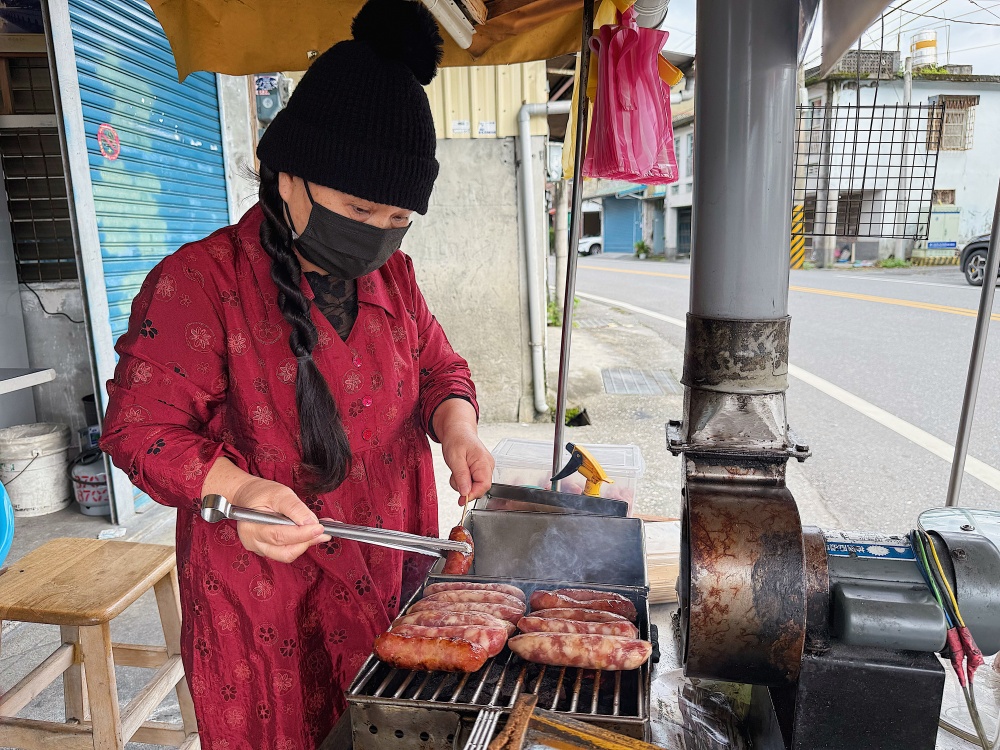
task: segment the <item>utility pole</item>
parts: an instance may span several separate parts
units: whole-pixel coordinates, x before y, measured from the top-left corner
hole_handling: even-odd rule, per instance
[[[568,256],[569,232],[568,222],[569,194],[567,187],[567,181],[560,179],[553,183],[553,195],[555,207],[554,224],[555,266],[555,296],[560,324],[563,318],[565,301],[565,292]]]
[[[819,173],[819,182],[816,199],[816,214],[814,222],[815,232],[819,235],[822,266],[827,269],[833,265],[833,254],[835,243],[837,205],[838,198],[831,189],[832,135],[832,127],[834,99],[834,82],[828,79],[824,105],[821,154]]]
[[[905,108],[904,131],[904,138],[901,151],[901,162],[897,195],[897,207],[895,223],[897,234],[907,234],[907,227],[910,201],[909,192],[911,148],[910,139],[911,127],[910,108],[912,97],[912,57],[907,57],[905,62],[903,102]],[[896,239],[895,257],[899,260],[905,260],[907,239],[902,238]]]
[[[804,205],[807,174],[811,152],[811,133],[807,133],[804,124],[804,107],[808,102],[808,93],[805,87],[804,65],[800,63],[797,70],[797,95],[798,105],[796,109],[795,166],[795,174],[793,187],[792,228],[790,261],[793,268],[801,268],[804,251]]]

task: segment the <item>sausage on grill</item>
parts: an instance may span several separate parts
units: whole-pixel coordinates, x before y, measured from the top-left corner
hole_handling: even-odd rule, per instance
[[[508,637],[514,634],[516,629],[513,623],[482,612],[456,612],[440,610],[425,610],[417,612],[412,612],[400,617],[394,622],[393,627],[400,625],[415,625],[433,627],[461,626],[468,627],[474,626],[495,627],[505,628]]]
[[[465,555],[460,552],[454,551],[447,553],[446,562],[442,572],[447,575],[467,575],[472,566],[474,557],[474,550],[467,555]],[[470,546],[474,546],[473,539],[469,531],[460,525],[453,528],[449,535],[449,540],[454,541],[467,542]]]
[[[518,629],[524,633],[533,632],[571,633],[624,637],[633,639],[638,637],[638,629],[631,623],[623,619],[619,621],[609,622],[591,622],[554,618],[546,618],[531,616],[525,616],[518,622]]]
[[[460,603],[467,602],[474,602],[495,604],[524,609],[525,605],[523,601],[505,593],[494,591],[470,591],[454,590],[435,593],[425,596],[423,600]]]
[[[637,619],[637,610],[632,602],[614,594],[599,598],[592,598],[585,600],[577,599],[566,591],[577,592],[581,590],[568,589],[548,591],[542,590],[535,591],[531,596],[530,602],[533,610],[555,608],[585,608],[610,612],[624,616],[634,623]],[[600,592],[588,592],[595,595]]]
[[[456,612],[479,612],[489,614],[512,623],[516,625],[517,621],[524,615],[524,607],[514,608],[496,604],[469,602],[454,603],[450,602],[430,601],[423,599],[411,606],[409,612],[418,612],[429,610]]]
[[[586,634],[529,633],[512,637],[507,643],[511,650],[526,661],[542,664],[611,671],[623,671],[637,669],[651,657],[652,645],[648,642],[635,639],[611,636]]]
[[[379,659],[392,667],[409,670],[457,672],[475,672],[482,668],[488,657],[486,649],[480,646],[458,638],[405,636],[390,631],[381,635],[376,639],[374,649]]]
[[[429,638],[459,638],[480,646],[486,650],[489,658],[500,653],[507,641],[507,629],[503,626],[497,627],[467,626],[442,626],[436,627],[407,624],[394,624],[390,632],[403,636],[415,636]]]
[[[432,584],[425,588],[424,594],[428,596],[446,591],[495,591],[507,594],[516,598],[522,602],[526,602],[525,593],[519,588],[510,584],[488,583],[479,583],[459,581],[451,581]]]
[[[554,608],[532,611],[531,616],[538,618],[558,619],[597,623],[618,622],[629,622],[627,618],[610,612],[580,608]]]

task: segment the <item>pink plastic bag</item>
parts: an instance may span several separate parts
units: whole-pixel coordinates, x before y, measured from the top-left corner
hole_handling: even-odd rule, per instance
[[[659,76],[658,57],[669,35],[666,31],[638,27],[634,8],[622,13],[620,25],[604,25],[590,42],[591,48],[598,56],[597,92],[583,170],[583,175],[648,184],[665,184],[678,181],[678,172],[674,150],[669,87]]]

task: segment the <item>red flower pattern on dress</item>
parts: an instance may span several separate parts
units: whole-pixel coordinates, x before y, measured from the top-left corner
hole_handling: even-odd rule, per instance
[[[239,622],[238,618],[235,612],[230,611],[221,614],[217,619],[217,624],[221,632],[228,633],[236,632]]]
[[[244,552],[237,555],[232,564],[233,569],[240,573],[244,572],[249,568],[251,560],[249,553]]]
[[[129,381],[131,385],[140,385],[149,383],[152,378],[152,366],[146,362],[136,361],[130,370],[129,377]]]
[[[216,541],[225,546],[234,546],[238,541],[238,534],[232,523],[222,522],[218,526],[214,534]]]
[[[227,345],[230,353],[239,356],[245,354],[249,348],[249,340],[245,332],[241,330],[236,330],[229,333],[227,337]]]
[[[291,690],[295,681],[293,674],[287,670],[277,670],[272,677],[272,685],[275,691],[279,696],[285,694]]]
[[[250,418],[256,427],[264,429],[269,428],[274,425],[274,415],[270,408],[265,404],[257,404],[250,407],[249,414]]]
[[[279,364],[277,371],[278,379],[282,382],[288,384],[292,384],[295,382],[297,374],[297,361],[293,359],[286,359]]]
[[[361,387],[362,383],[361,375],[354,371],[348,371],[344,377],[344,388],[347,393],[354,393]]]
[[[252,580],[250,586],[250,590],[253,596],[258,600],[265,601],[271,598],[274,594],[274,584],[271,578],[263,575],[257,575]]]
[[[156,297],[162,300],[170,300],[176,292],[176,283],[174,279],[171,275],[163,275],[157,282],[155,288],[155,293]]]
[[[181,466],[181,471],[185,481],[190,484],[198,481],[203,475],[204,463],[196,457],[191,459]]]
[[[263,478],[287,484],[302,498],[311,496],[301,472],[295,397],[297,362],[288,345],[287,327],[276,305],[278,291],[270,277],[270,260],[259,246],[260,209],[252,209],[242,223],[168,257],[151,272],[135,305],[129,329],[118,343],[119,364],[110,393],[103,448],[154,500],[177,507],[177,557],[185,614],[181,643],[204,746],[212,750],[215,739],[230,743],[228,750],[313,750],[345,705],[342,692],[371,651],[372,640],[390,624],[383,603],[399,596],[402,576],[411,590],[422,569],[401,552],[368,549],[353,542],[317,545],[291,566],[260,559],[241,548],[232,523],[211,526],[198,518],[198,495],[212,461],[219,455]],[[311,311],[318,328],[331,334],[331,344],[314,359],[345,419],[359,482],[346,482],[333,492],[309,498],[315,513],[350,522],[358,515],[389,528],[427,535],[438,534],[432,473],[406,469],[408,458],[429,465],[431,458],[425,434],[427,418],[447,394],[475,397],[464,363],[453,354],[417,288],[409,259],[397,252],[382,269],[358,281],[358,325],[353,350],[338,342],[316,308]],[[275,423],[266,433],[249,415],[252,407],[265,406]],[[280,669],[288,670],[294,683],[280,696],[271,678]],[[372,407],[348,420],[351,401],[372,397]],[[394,515],[385,504],[393,492],[401,493],[404,512]],[[217,575],[221,586],[215,595],[204,588],[208,572]],[[150,382],[132,382],[141,365],[151,366]],[[265,576],[270,584],[254,594],[254,577]],[[223,687],[236,686],[236,697],[226,702]],[[419,363],[412,362],[410,350],[423,344]],[[296,641],[295,654],[285,657],[286,641]],[[394,423],[384,420],[392,406],[399,410]],[[213,258],[210,248],[231,248]]]
[[[186,325],[186,334],[188,346],[196,351],[205,352],[211,347],[214,340],[214,334],[208,325],[198,322],[193,322]]]
[[[253,330],[255,337],[263,343],[268,344],[275,344],[281,337],[281,327],[267,320],[261,320],[254,324]]]
[[[365,322],[365,331],[371,336],[377,336],[381,335],[383,329],[381,320],[377,317],[373,315],[368,317]]]
[[[236,664],[233,670],[234,677],[243,682],[249,682],[252,680],[253,676],[251,668],[249,664],[246,660],[239,660]]]

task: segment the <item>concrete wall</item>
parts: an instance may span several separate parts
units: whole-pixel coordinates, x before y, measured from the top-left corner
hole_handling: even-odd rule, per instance
[[[677,127],[674,132],[675,150],[678,167],[679,178],[677,182],[668,186],[664,202],[664,250],[667,258],[676,258],[678,250],[678,208],[691,208],[693,195],[693,170],[688,163],[688,151],[694,147],[688,137],[693,131],[693,124]]]
[[[247,76],[231,76],[219,74],[217,78],[220,107],[230,221],[234,223],[257,202],[258,189],[253,174],[256,169],[255,151],[256,141],[254,130],[255,114],[251,109],[251,86]]]
[[[441,169],[426,217],[417,217],[402,247],[413,258],[420,287],[456,350],[468,360],[477,386],[483,421],[531,421],[533,417],[525,264],[518,206],[516,147],[514,138],[438,140],[438,153]],[[543,279],[547,244],[544,201],[545,138],[533,137],[534,166],[539,263],[535,271]]]
[[[29,366],[33,368],[53,368],[56,372],[56,380],[31,388],[37,421],[70,424],[75,445],[76,430],[86,426],[82,398],[94,392],[88,338],[83,324],[72,322],[63,316],[46,314],[35,295],[22,285],[19,290],[27,342]],[[37,292],[46,310],[52,313],[62,313],[80,322],[84,318],[83,301],[79,281],[32,283],[31,287]]]

